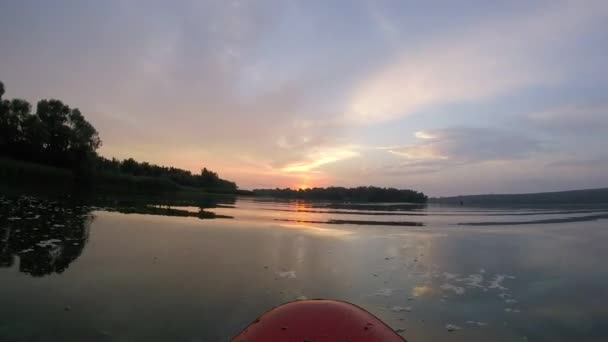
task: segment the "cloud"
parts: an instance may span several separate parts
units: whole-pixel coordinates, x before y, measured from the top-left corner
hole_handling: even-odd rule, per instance
[[[534,127],[543,130],[553,132],[558,132],[561,134],[588,135],[592,133],[600,133],[603,140],[605,131],[608,129],[608,105],[604,104],[585,104],[583,105],[569,105],[548,109],[544,111],[532,113],[527,116],[527,122]]]
[[[309,184],[351,184],[404,185],[463,186],[452,181],[456,172],[475,179],[474,174],[486,167],[486,176],[497,172],[485,161],[523,159],[530,155],[541,167],[551,160],[592,160],[600,156],[607,117],[601,106],[588,105],[587,98],[605,94],[605,68],[600,68],[607,53],[603,43],[608,6],[605,1],[547,2],[530,4],[502,5],[457,4],[438,7],[434,4],[413,6],[396,2],[354,2],[347,7],[319,2],[259,1],[182,1],[175,3],[109,0],[94,4],[60,1],[52,6],[31,6],[16,1],[0,13],[0,47],[0,73],[11,96],[22,96],[32,101],[53,96],[81,109],[100,132],[105,143],[100,152],[107,157],[127,157],[194,170],[206,166],[246,188]],[[498,129],[453,128],[415,132],[415,142],[406,146],[400,136],[422,128],[480,125],[500,127],[507,119],[517,134]],[[557,106],[573,98],[580,106],[561,107],[527,117],[515,116],[530,105]],[[539,168],[519,160],[514,184]],[[549,141],[558,149],[541,151],[541,141]],[[568,94],[568,99],[545,97],[547,89],[550,94]],[[472,105],[472,111],[463,115],[462,107],[450,104]],[[430,115],[412,120],[406,116],[423,112]],[[434,115],[436,107],[452,115]],[[448,176],[435,172],[451,167]],[[484,112],[498,103],[500,110]],[[507,172],[501,164],[501,176]]]
[[[418,142],[413,144],[399,147],[387,148],[389,152],[402,158],[402,162],[398,166],[393,167],[394,171],[427,172],[453,166],[490,161],[497,161],[519,159],[524,158],[541,149],[541,142],[537,140],[518,133],[486,128],[461,127],[415,132]]]
[[[584,33],[591,23],[607,19],[608,6],[600,1],[591,1],[576,5],[567,3],[524,16],[489,22],[420,46],[409,46],[391,62],[372,73],[355,87],[346,109],[346,121],[360,123],[372,123],[390,120],[409,115],[427,107],[487,99],[534,86],[556,85],[563,80],[567,71],[556,56],[563,42]]]
[[[549,163],[545,166],[550,167],[578,168],[587,169],[608,168],[608,157],[599,157],[601,158],[589,159],[564,159]]]
[[[307,160],[289,164],[281,168],[281,172],[292,173],[304,173],[312,171],[324,165],[347,159],[353,158],[361,155],[351,147],[347,147],[326,149],[322,149],[309,154]]]

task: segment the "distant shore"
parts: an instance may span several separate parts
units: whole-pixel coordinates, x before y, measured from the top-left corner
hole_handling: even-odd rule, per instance
[[[428,198],[424,193],[408,189],[403,189],[387,188],[371,186],[361,186],[352,188],[338,187],[295,189],[286,188],[284,189],[253,189],[254,196],[293,199],[316,200],[325,200],[349,202],[361,202],[376,203],[380,202],[393,203],[426,203]]]
[[[457,205],[542,205],[549,204],[553,205],[560,204],[608,204],[608,188],[598,188],[596,189],[589,189],[549,192],[516,194],[494,194],[468,195],[444,197],[436,197],[428,199],[430,203]]]

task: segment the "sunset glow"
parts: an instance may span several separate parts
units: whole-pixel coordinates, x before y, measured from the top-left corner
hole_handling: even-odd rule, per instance
[[[0,76],[7,87],[6,98],[22,97],[32,102],[45,98],[58,98],[81,110],[98,131],[103,143],[98,152],[105,157],[127,158],[199,172],[205,166],[244,189],[285,187],[315,184],[347,186],[374,185],[400,188],[413,186],[431,195],[489,192],[521,192],[559,190],[565,183],[570,188],[602,187],[608,185],[608,155],[603,147],[608,126],[608,85],[604,71],[608,54],[603,33],[607,31],[608,5],[605,1],[488,2],[419,4],[414,12],[408,2],[339,2],[331,7],[322,2],[267,1],[263,2],[222,1],[150,2],[110,0],[92,4],[60,1],[50,6],[42,2],[37,6],[8,1],[0,12],[1,46]],[[101,20],[97,13],[106,13],[112,20]]]

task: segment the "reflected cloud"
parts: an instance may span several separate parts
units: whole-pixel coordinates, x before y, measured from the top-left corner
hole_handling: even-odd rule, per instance
[[[436,295],[440,292],[428,285],[420,285],[422,286],[417,286],[412,289],[411,294],[412,296],[417,297],[424,297]]]
[[[358,225],[381,226],[413,226],[420,227],[425,225],[421,222],[403,221],[383,221],[361,220],[340,220],[336,219],[320,220],[311,220],[289,219],[274,219],[277,221],[281,221],[303,223],[329,224],[334,225]]]
[[[322,228],[317,226],[301,223],[290,223],[288,224],[280,224],[279,227],[301,229],[305,232],[322,235],[327,236],[332,236],[336,237],[345,236],[353,234],[353,232],[351,231],[339,229]]]

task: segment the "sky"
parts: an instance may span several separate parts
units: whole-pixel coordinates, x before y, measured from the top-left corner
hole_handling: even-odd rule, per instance
[[[100,133],[103,143],[100,154],[107,157],[130,158],[197,171],[206,166],[245,189],[254,188],[375,185],[417,189],[433,196],[486,193],[512,193],[608,187],[608,1],[488,1],[290,0],[274,1],[38,0],[0,1],[0,79],[6,87],[6,98],[20,97],[35,102],[43,98],[57,98],[80,109]]]

